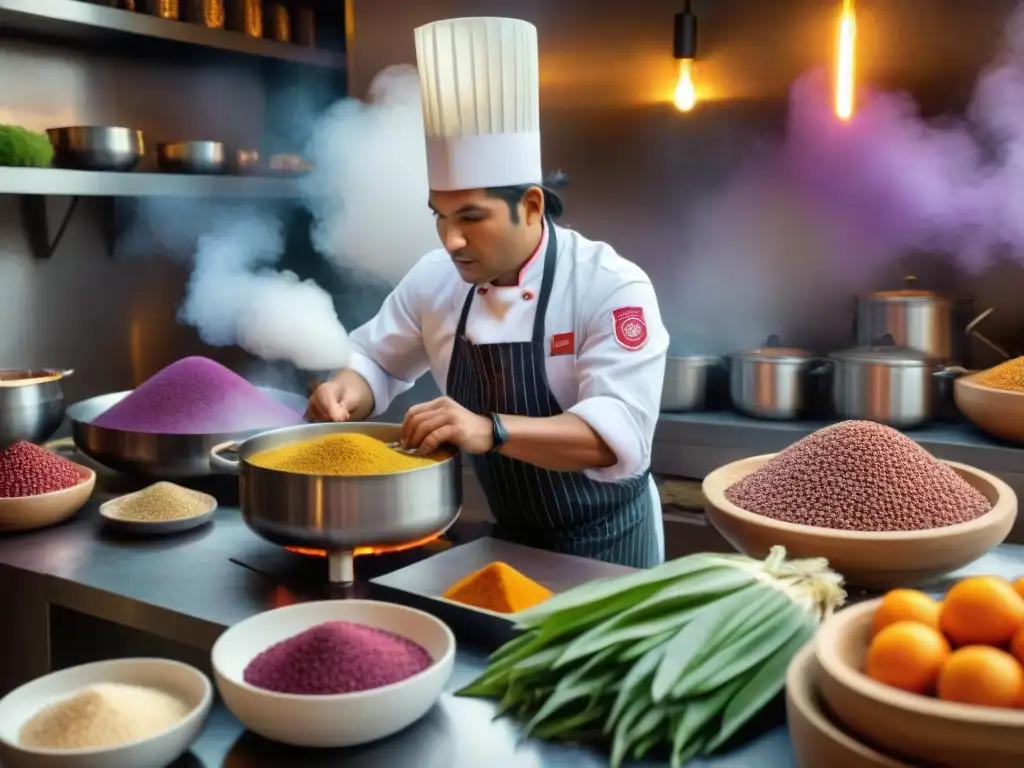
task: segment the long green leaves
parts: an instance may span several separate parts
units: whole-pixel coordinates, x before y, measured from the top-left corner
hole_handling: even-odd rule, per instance
[[[576,588],[515,617],[523,634],[493,654],[483,675],[458,694],[497,699],[498,712],[524,720],[524,736],[580,743],[604,742],[608,747],[611,768],[654,751],[664,754],[676,768],[697,756],[710,754],[738,735],[742,729],[781,689],[789,660],[811,636],[820,618],[831,613],[844,597],[840,578],[818,560],[786,561],[784,551],[777,547],[763,564],[741,556],[701,554],[673,561],[657,568]]]

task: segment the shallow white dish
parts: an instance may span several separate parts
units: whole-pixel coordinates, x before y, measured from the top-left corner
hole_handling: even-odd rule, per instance
[[[453,633],[443,622],[424,612],[391,603],[361,600],[334,600],[298,604],[261,613],[232,626],[219,637],[212,650],[212,661],[217,687],[227,707],[247,728],[266,738],[289,745],[308,747],[341,747],[367,743],[393,734],[416,722],[433,707],[452,674],[456,645]],[[307,696],[270,692],[245,683],[242,675],[252,659],[268,647],[326,621],[345,621],[385,630],[420,644],[435,662],[426,670],[404,681],[372,690],[336,695]]]
[[[111,529],[143,535],[166,535],[179,533],[196,528],[211,522],[218,507],[217,500],[211,495],[194,491],[207,502],[208,510],[193,517],[160,521],[141,521],[125,519],[116,515],[120,505],[147,489],[143,489],[108,501],[100,506],[99,511],[104,520],[104,524]]]
[[[0,699],[0,763],[7,768],[148,768],[165,768],[183,755],[201,731],[213,701],[213,686],[202,672],[186,664],[160,658],[130,658],[90,663],[51,673],[21,686]],[[23,725],[45,707],[72,696],[80,690],[99,683],[116,683],[152,687],[177,696],[188,705],[190,712],[184,719],[172,727],[152,737],[117,747],[100,749],[50,750],[20,747],[17,738]]]

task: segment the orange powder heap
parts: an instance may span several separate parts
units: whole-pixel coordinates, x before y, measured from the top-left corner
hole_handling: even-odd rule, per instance
[[[449,588],[444,594],[444,598],[467,605],[499,613],[510,614],[525,610],[550,598],[553,593],[543,586],[535,582],[504,563],[494,562],[460,580]]]

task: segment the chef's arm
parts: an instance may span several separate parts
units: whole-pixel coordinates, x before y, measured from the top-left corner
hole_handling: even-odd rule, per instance
[[[630,265],[631,276],[625,281],[621,275],[608,287],[592,286],[591,295],[605,298],[596,302],[595,309],[585,323],[575,367],[579,390],[578,400],[564,415],[539,421],[561,421],[551,429],[551,445],[565,451],[590,478],[600,482],[616,482],[642,474],[650,468],[654,433],[659,413],[669,337],[661,317],[654,289],[646,275],[637,267]],[[617,325],[616,310],[622,318]]]
[[[502,423],[509,433],[509,440],[499,450],[500,454],[552,471],[564,471],[573,472],[613,466],[617,461],[616,454],[599,434],[582,419],[570,412],[551,417],[540,418],[506,415],[501,416]]]

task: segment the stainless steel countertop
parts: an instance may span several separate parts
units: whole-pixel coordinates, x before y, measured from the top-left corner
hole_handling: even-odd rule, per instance
[[[7,620],[20,631],[7,636],[10,661],[24,681],[45,672],[47,610],[46,602],[208,651],[224,628],[256,613],[296,601],[325,597],[324,588],[307,590],[288,586],[232,562],[228,558],[260,560],[280,550],[261,541],[245,527],[236,509],[222,506],[213,525],[172,538],[145,540],[110,537],[99,529],[95,500],[71,522],[49,529],[0,538],[0,602]],[[487,649],[474,647],[473,639],[462,636],[452,681],[439,704],[424,721],[389,741],[355,750],[307,752],[270,744],[250,734],[224,709],[216,709],[190,757],[175,768],[206,766],[290,766],[295,764],[329,766],[389,765],[398,768],[477,768],[482,765],[506,768],[598,768],[606,765],[606,755],[577,748],[533,741],[520,745],[516,726],[508,721],[492,722],[494,707],[488,702],[455,698],[451,693],[483,670]],[[787,732],[781,723],[736,753],[693,765],[723,768],[788,768],[793,765]],[[352,594],[401,602],[403,593],[372,584],[360,584]]]

